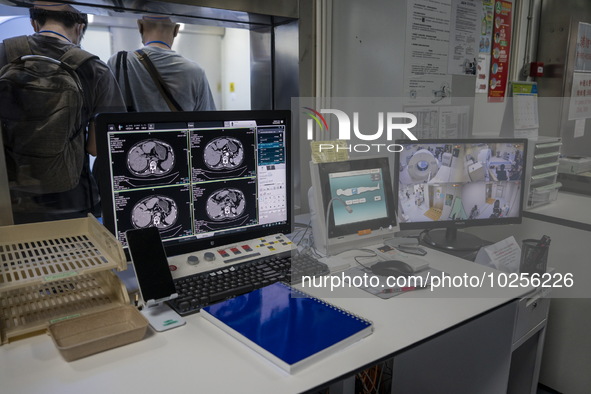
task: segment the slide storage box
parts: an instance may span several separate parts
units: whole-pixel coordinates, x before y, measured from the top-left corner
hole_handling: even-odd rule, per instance
[[[129,304],[129,297],[124,285],[111,270],[116,269],[121,271],[128,267],[121,243],[92,216],[85,218],[7,226],[0,227],[0,344],[25,336],[43,333],[51,323],[94,313]]]

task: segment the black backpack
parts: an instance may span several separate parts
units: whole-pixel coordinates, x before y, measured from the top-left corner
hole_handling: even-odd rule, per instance
[[[0,119],[2,123],[3,137],[8,173],[11,189],[39,194],[62,192],[72,189],[78,184],[84,163],[85,151],[85,123],[81,117],[85,106],[83,90],[76,69],[84,63],[95,56],[77,47],[72,47],[58,60],[32,53],[26,35],[4,40],[5,51],[8,62],[0,71]]]

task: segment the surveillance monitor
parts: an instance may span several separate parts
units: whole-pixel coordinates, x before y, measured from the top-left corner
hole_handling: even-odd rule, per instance
[[[422,240],[429,245],[444,249],[469,251],[478,249],[484,245],[484,241],[469,233],[456,231],[464,227],[520,223],[522,219],[527,139],[442,139],[441,140],[395,141],[403,147],[395,164],[395,180],[394,185],[397,202],[400,230],[415,229],[425,229]]]

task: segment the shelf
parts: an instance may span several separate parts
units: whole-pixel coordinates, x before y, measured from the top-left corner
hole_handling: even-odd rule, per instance
[[[109,269],[126,270],[127,262],[120,243],[93,216],[87,218],[26,224],[0,227],[0,287],[0,292],[22,287],[59,280]]]
[[[559,162],[551,162],[553,163],[548,163],[535,166],[537,165],[535,165],[532,167],[535,171],[536,170],[547,168],[556,167],[559,165]]]
[[[0,346],[11,340],[45,332],[48,325],[54,322],[77,317],[129,303],[129,298],[124,285],[112,270],[116,269],[120,271],[127,269],[127,261],[120,242],[91,215],[85,218],[25,224],[0,227]]]
[[[537,175],[531,177],[532,180],[537,180],[552,177],[557,176],[557,172],[553,171],[555,172],[550,172]]]
[[[560,142],[553,142],[551,143],[547,143],[537,144],[535,145],[536,149],[544,149],[554,147],[558,147],[562,146],[562,143]]]
[[[560,152],[551,152],[542,154],[536,155],[534,155],[534,159],[541,159],[546,158],[559,156],[560,154]]]
[[[559,182],[548,185],[539,187],[532,189],[534,192],[538,192],[549,191],[560,188],[563,185]]]

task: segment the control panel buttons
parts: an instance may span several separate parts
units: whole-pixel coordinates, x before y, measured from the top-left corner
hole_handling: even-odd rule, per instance
[[[205,252],[203,256],[206,261],[214,261],[215,259],[215,254],[211,252]]]
[[[192,265],[197,265],[199,263],[199,259],[198,257],[194,255],[191,255],[187,257],[187,264]]]

